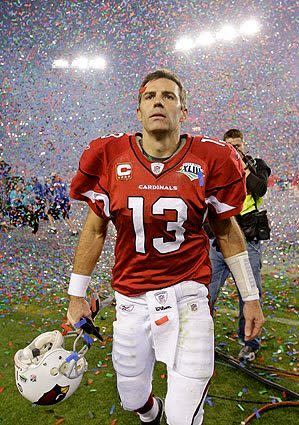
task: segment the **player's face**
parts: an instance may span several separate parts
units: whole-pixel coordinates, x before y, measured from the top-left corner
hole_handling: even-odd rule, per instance
[[[225,141],[230,144],[234,146],[235,148],[243,153],[245,153],[245,144],[243,140],[243,139],[239,138],[227,138]]]
[[[179,130],[180,124],[187,118],[187,110],[182,110],[182,107],[180,99],[180,90],[177,84],[171,80],[165,78],[161,78],[156,80],[148,82],[145,87],[144,91],[141,96],[141,100],[140,105],[137,111],[138,118],[142,123],[144,129],[149,133],[170,133]]]

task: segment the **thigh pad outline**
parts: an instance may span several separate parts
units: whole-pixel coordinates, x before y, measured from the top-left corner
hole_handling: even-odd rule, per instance
[[[178,342],[174,370],[180,374],[189,378],[202,379],[211,377],[213,373],[214,361],[214,327],[213,320],[210,313],[207,300],[200,300],[194,297],[184,300],[184,304],[180,306],[180,330]]]
[[[139,326],[130,323],[123,324],[116,320],[113,324],[113,344],[112,357],[114,368],[118,374],[129,377],[134,377],[140,375],[146,367],[148,358],[149,358],[151,351],[148,334],[149,334],[146,324]]]

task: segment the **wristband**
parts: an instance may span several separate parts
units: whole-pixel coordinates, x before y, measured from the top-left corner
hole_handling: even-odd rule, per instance
[[[259,300],[259,292],[256,283],[249,260],[248,253],[249,252],[245,251],[224,259],[230,270],[233,276],[240,293],[243,301]]]
[[[68,294],[71,295],[84,298],[86,294],[86,291],[88,287],[91,280],[90,276],[81,275],[73,273],[72,272],[70,279],[70,281],[68,289]]]

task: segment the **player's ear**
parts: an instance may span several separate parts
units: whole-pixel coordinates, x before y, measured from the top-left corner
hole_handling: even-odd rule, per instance
[[[188,116],[188,112],[187,108],[183,109],[182,108],[181,113],[180,122],[184,122],[187,118]]]

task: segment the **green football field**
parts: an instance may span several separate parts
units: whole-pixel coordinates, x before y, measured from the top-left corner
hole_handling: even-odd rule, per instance
[[[0,333],[1,349],[0,360],[1,364],[0,379],[0,424],[11,425],[20,424],[53,425],[65,424],[138,425],[138,419],[134,414],[122,411],[117,394],[115,376],[111,359],[112,342],[111,333],[114,311],[113,307],[108,307],[99,314],[97,322],[104,336],[104,344],[94,343],[91,350],[86,355],[89,365],[89,370],[84,376],[80,387],[70,399],[52,407],[41,407],[33,406],[20,395],[15,386],[13,356],[18,349],[23,348],[40,333],[60,328],[67,306],[67,300],[58,294],[45,295],[37,300],[32,297],[23,299],[18,306],[8,310],[6,305],[2,305],[2,313]],[[298,378],[296,366],[296,335],[298,328],[298,319],[296,315],[295,296],[295,280],[290,277],[281,278],[270,271],[264,278],[265,297],[264,312],[267,319],[263,336],[263,345],[255,364],[261,366],[271,366],[294,373],[288,377],[272,375],[262,369],[259,370],[262,376],[268,377],[277,383],[298,392]],[[215,372],[209,391],[209,396],[205,405],[205,425],[226,425],[239,424],[257,409],[271,401],[274,396],[285,401],[284,394],[269,387],[246,375],[221,359],[216,359]],[[236,356],[240,348],[236,337],[237,315],[236,293],[232,284],[228,284],[222,292],[215,317],[216,325],[216,345],[226,353]],[[299,411],[296,407],[276,409],[265,413],[253,422],[260,424],[299,424]],[[164,365],[158,363],[155,370],[154,381],[154,393],[160,396],[165,396],[166,386],[166,374]]]

